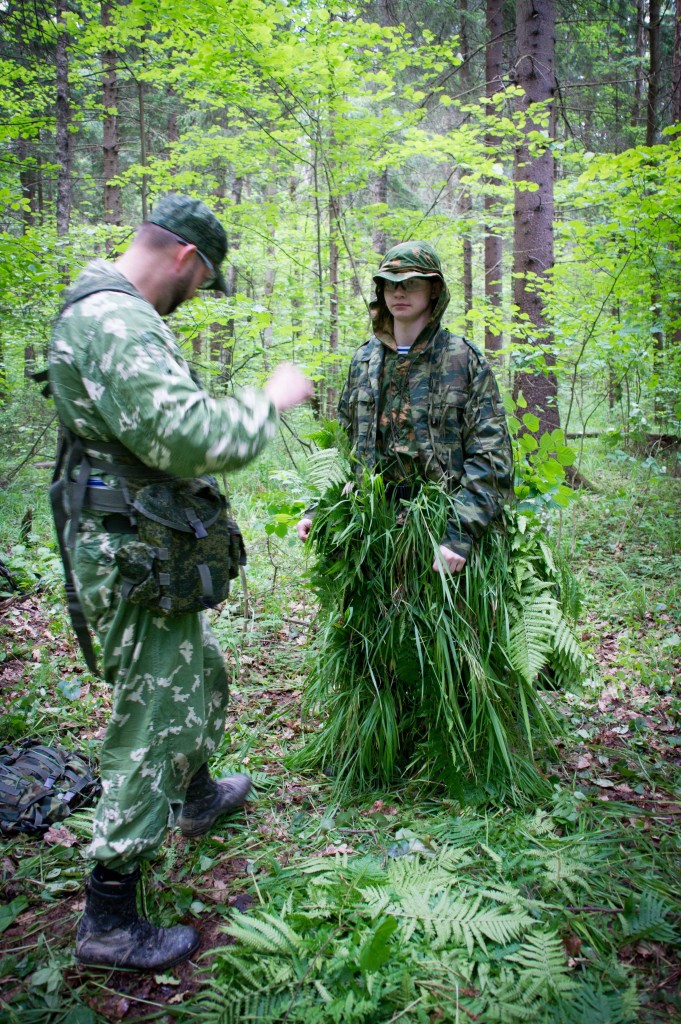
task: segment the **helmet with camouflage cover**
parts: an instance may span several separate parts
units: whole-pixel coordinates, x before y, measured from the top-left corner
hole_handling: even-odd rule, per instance
[[[392,327],[392,319],[387,309],[383,294],[383,282],[387,280],[394,282],[405,281],[414,277],[431,278],[441,283],[440,291],[431,313],[430,323],[440,321],[450,301],[450,294],[445,281],[440,260],[433,247],[426,241],[413,241],[400,243],[389,250],[382,259],[378,270],[373,277],[376,287],[378,310],[376,325],[379,330]]]

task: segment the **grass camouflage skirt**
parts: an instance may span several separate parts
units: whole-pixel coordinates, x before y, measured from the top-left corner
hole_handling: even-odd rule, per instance
[[[310,536],[316,555],[311,581],[319,600],[318,626],[306,696],[306,710],[321,717],[322,724],[295,758],[296,767],[321,768],[334,776],[342,791],[382,787],[404,774],[442,783],[452,795],[535,793],[545,785],[534,761],[538,743],[544,750],[561,730],[561,722],[547,701],[545,691],[577,686],[588,667],[572,630],[579,608],[575,578],[552,550],[536,517],[507,510],[503,524],[488,531],[459,575],[437,573],[431,568],[448,520],[456,517],[456,501],[428,483],[411,502],[388,500],[381,476],[366,473],[358,486],[331,485],[319,502]]]

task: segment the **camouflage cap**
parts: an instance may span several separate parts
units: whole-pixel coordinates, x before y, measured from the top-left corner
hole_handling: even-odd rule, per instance
[[[433,247],[425,241],[401,242],[392,248],[385,254],[373,279],[377,286],[377,295],[383,311],[379,310],[378,320],[387,323],[384,318],[389,316],[383,297],[383,281],[399,282],[415,277],[435,278],[443,283],[432,312],[431,321],[440,321],[450,301],[450,294],[444,276],[440,260]]]
[[[214,276],[202,285],[202,289],[211,289],[226,292],[226,283],[220,266],[227,252],[227,238],[225,230],[210,209],[200,200],[176,193],[170,193],[158,201],[145,220],[171,232],[189,244],[195,245],[201,257],[215,272]]]
[[[406,280],[413,277],[434,277],[444,281],[440,260],[432,246],[428,242],[418,241],[401,243],[391,248],[383,258],[373,280],[377,282],[382,279],[397,282]]]

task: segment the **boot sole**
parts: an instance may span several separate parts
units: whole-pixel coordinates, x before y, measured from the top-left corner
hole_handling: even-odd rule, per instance
[[[143,971],[159,971],[173,966],[186,960],[198,949],[201,939],[199,934],[191,947],[186,951],[173,958],[154,965],[139,966],[128,963],[106,961],[93,959],[89,959],[76,954],[76,960],[79,965],[86,967],[92,967],[104,970],[128,970],[140,972]]]

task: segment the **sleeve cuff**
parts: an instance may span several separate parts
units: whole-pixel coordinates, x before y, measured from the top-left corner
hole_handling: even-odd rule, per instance
[[[469,558],[472,548],[472,539],[453,524],[449,524],[446,532],[441,542],[442,545],[447,547],[455,553],[466,559]]]

